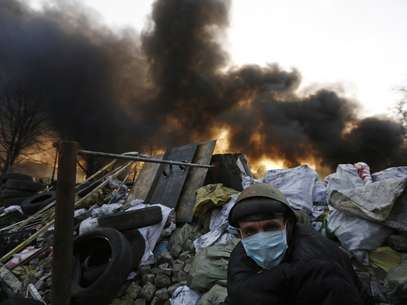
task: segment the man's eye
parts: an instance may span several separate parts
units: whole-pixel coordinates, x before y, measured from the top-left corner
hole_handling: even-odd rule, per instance
[[[250,236],[256,233],[252,230],[247,230],[249,231],[245,231],[244,234],[246,237]]]
[[[276,225],[271,225],[266,227],[265,226],[264,231],[275,231],[280,229],[280,226]]]

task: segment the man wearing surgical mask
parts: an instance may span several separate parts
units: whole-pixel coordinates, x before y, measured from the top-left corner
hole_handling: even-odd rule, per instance
[[[229,224],[239,228],[242,240],[233,251],[229,260],[228,273],[228,297],[225,304],[232,305],[339,305],[365,305],[370,304],[353,269],[349,258],[345,252],[334,243],[330,241],[308,226],[297,224],[297,218],[283,194],[268,184],[256,184],[244,190],[238,198],[229,215]]]

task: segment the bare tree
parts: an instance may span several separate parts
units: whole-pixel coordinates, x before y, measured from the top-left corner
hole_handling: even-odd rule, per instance
[[[2,164],[1,171],[4,173],[10,170],[20,154],[29,147],[37,143],[40,137],[44,135],[47,130],[46,117],[40,104],[37,99],[26,96],[22,91],[11,94],[6,93],[0,96],[0,160]]]

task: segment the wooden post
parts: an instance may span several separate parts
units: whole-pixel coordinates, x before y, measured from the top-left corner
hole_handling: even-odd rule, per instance
[[[53,255],[52,274],[52,305],[70,305],[72,275],[73,247],[73,223],[76,176],[76,166],[78,146],[76,142],[64,141],[60,143],[59,150],[58,167],[55,216],[55,229]]]

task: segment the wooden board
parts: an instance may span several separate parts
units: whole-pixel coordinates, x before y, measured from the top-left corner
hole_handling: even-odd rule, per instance
[[[189,167],[183,167],[165,164],[161,164],[146,200],[150,203],[157,203],[165,205],[172,208],[176,207],[190,169]],[[164,155],[163,159],[168,160],[177,161],[192,162],[197,151],[198,145],[194,144],[189,144],[168,150]]]
[[[196,190],[204,184],[208,170],[208,168],[191,168],[185,184],[183,191],[179,200],[177,209],[176,213],[176,217],[177,223],[191,222],[193,217],[192,212],[193,208],[195,204],[196,194]],[[197,151],[195,158],[193,159],[193,163],[204,164],[210,164],[213,152],[216,144],[216,140],[213,140],[206,143],[200,144]]]
[[[138,175],[134,184],[133,189],[129,197],[129,201],[136,199],[146,200],[149,192],[157,174],[161,164],[155,163],[144,163],[143,167]],[[158,159],[163,159],[163,154],[158,156],[154,156]]]

